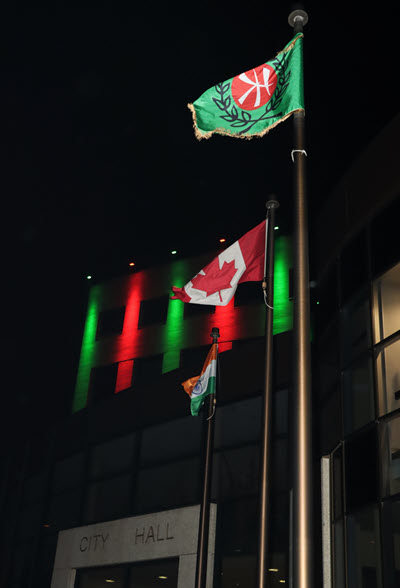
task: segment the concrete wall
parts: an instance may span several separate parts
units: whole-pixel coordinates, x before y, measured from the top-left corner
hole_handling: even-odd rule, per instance
[[[179,556],[178,588],[193,588],[195,584],[195,577],[200,506],[184,508],[90,525],[66,530],[59,533],[51,588],[73,588],[77,569],[110,565],[131,563]],[[212,588],[215,539],[216,505],[211,505],[207,578],[207,587]]]

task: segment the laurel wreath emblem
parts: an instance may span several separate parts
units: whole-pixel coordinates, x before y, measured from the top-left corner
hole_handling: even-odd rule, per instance
[[[276,117],[282,116],[282,112],[275,112],[281,103],[288,86],[291,72],[287,70],[288,63],[287,62],[288,53],[278,56],[273,60],[268,62],[274,69],[278,77],[278,82],[272,97],[268,102],[262,115],[257,118],[253,118],[251,113],[247,111],[239,109],[234,105],[229,91],[231,86],[230,82],[216,84],[215,89],[220,98],[213,98],[214,104],[226,114],[219,116],[229,123],[231,127],[238,128],[243,128],[237,133],[241,135],[250,131],[253,126],[261,121],[270,119]]]

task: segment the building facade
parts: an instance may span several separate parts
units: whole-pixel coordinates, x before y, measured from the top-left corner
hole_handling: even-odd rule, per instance
[[[316,237],[318,297],[316,368],[314,372],[315,413],[319,424],[319,454],[322,458],[325,519],[324,574],[328,587],[393,588],[400,585],[400,453],[400,384],[399,358],[400,342],[400,249],[398,237],[398,224],[400,216],[400,185],[397,138],[400,127],[398,116],[361,155],[337,187],[318,220]]]
[[[184,259],[94,285],[90,292],[71,416],[45,430],[11,452],[1,485],[2,515],[0,585],[9,588],[92,588],[111,583],[121,588],[163,586],[192,588],[197,550],[197,528],[201,496],[206,422],[204,414],[193,418],[181,382],[199,373],[210,345],[212,327],[220,328],[220,379],[217,396],[209,552],[208,585],[217,588],[255,585],[258,520],[259,441],[264,369],[264,307],[259,284],[240,284],[233,301],[226,307],[203,307],[169,299],[171,285],[181,286],[214,256]],[[313,269],[313,358],[315,569],[316,584],[329,588],[397,588],[400,584],[400,378],[398,355],[400,347],[400,249],[397,226],[400,215],[400,177],[397,171],[399,116],[363,152],[336,188],[319,215],[309,242]],[[291,585],[292,389],[292,339],[291,238],[277,235],[276,244],[274,319],[274,373],[269,573],[269,586]]]
[[[3,574],[6,587],[93,588],[108,583],[123,588],[130,586],[175,586],[182,588],[194,586],[206,426],[204,410],[197,418],[190,415],[190,402],[180,383],[200,372],[213,339],[209,336],[213,327],[219,327],[219,370],[211,499],[212,505],[209,545],[208,586],[245,586],[255,577],[258,519],[259,446],[264,369],[265,307],[260,283],[241,284],[232,302],[225,307],[193,305],[170,299],[172,284],[181,286],[215,255],[173,262],[94,285],[90,290],[71,416],[28,442],[20,451],[21,461],[10,469],[13,502],[8,511],[9,541],[5,542]],[[276,586],[289,579],[289,496],[288,405],[290,401],[290,360],[292,317],[291,270],[291,238],[277,235],[275,270],[275,357],[272,512],[274,521],[271,536],[271,578]]]

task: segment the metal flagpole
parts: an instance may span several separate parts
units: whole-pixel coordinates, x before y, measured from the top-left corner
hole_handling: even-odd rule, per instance
[[[215,394],[209,394],[209,401],[207,423],[206,450],[205,455],[203,493],[200,513],[199,530],[198,549],[195,588],[206,588],[207,572],[208,545],[210,507],[211,480],[212,474],[213,448],[214,442],[214,425],[215,419],[216,399],[218,376],[218,348],[219,328],[213,327],[211,335],[213,339],[213,344],[217,344],[217,368],[216,389]]]
[[[260,512],[259,523],[258,558],[257,577],[257,588],[265,588],[267,579],[268,536],[270,485],[271,474],[270,455],[272,397],[273,349],[273,307],[274,267],[274,239],[275,209],[279,208],[279,203],[273,199],[266,203],[267,213],[266,226],[267,236],[266,240],[264,280],[262,284],[266,306],[265,339],[265,378],[262,421],[261,456]]]
[[[293,440],[294,474],[293,503],[293,570],[294,588],[313,588],[313,558],[312,493],[312,430],[311,379],[310,318],[309,289],[308,228],[305,171],[306,161],[304,111],[294,112],[294,147],[292,154],[295,169],[294,174],[294,416],[295,430]],[[301,32],[308,19],[307,13],[302,10],[295,10],[289,16],[289,22],[296,34]]]

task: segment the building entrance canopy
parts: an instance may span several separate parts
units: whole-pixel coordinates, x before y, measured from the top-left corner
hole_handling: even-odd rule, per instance
[[[158,560],[169,558],[179,558],[177,588],[194,588],[195,578],[200,506],[184,508],[101,523],[67,530],[59,533],[51,588],[73,588],[78,570],[138,562]],[[215,538],[216,506],[211,504],[207,584],[211,588],[212,582]]]

